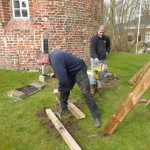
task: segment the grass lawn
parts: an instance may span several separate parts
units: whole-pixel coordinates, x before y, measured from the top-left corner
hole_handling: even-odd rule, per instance
[[[141,55],[138,55],[126,53],[110,53],[107,59],[109,70],[109,72],[113,72],[115,76],[121,79],[111,88],[104,88],[104,95],[105,101],[101,102],[98,101],[98,94],[95,95],[95,100],[101,113],[102,127],[99,129],[94,128],[93,119],[86,104],[83,106],[82,111],[86,114],[86,118],[82,120],[78,120],[74,119],[78,125],[81,129],[76,131],[76,132],[73,136],[74,138],[83,150],[148,150],[150,147],[150,105],[145,107],[145,104],[137,103],[136,105],[119,126],[112,135],[107,137],[103,137],[97,136],[98,131],[103,131],[106,124],[110,118],[122,102],[128,93],[131,87],[128,83],[128,80],[144,65],[150,60],[150,53]],[[55,108],[55,97],[53,91],[54,86],[50,83],[42,90],[30,96],[23,100],[16,100],[11,98],[7,96],[7,92],[17,88],[19,88],[38,80],[40,73],[36,73],[16,71],[0,70],[1,77],[0,80],[0,138],[0,150],[69,150],[69,148],[61,137],[56,138],[53,134],[49,134],[45,132],[46,127],[41,126],[38,120],[35,115],[43,106],[48,106],[53,109]],[[71,93],[70,98],[79,102],[84,102],[84,99],[81,94],[79,89],[76,85]],[[150,99],[150,88],[143,96],[142,98],[146,99]]]

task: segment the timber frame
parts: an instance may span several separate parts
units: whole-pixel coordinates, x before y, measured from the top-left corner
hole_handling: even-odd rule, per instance
[[[129,91],[128,95],[127,95],[122,103],[114,114],[110,119],[107,124],[106,123],[105,130],[110,134],[112,134],[122,121],[123,121],[126,116],[136,104],[143,95],[147,90],[150,86],[150,60],[146,65],[129,80],[129,83],[133,85],[132,89]]]

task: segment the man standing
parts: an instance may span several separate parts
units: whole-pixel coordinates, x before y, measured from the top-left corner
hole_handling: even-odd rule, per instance
[[[96,66],[100,63],[104,63],[104,61],[106,57],[110,51],[110,42],[109,38],[105,35],[104,36],[105,30],[105,29],[103,25],[102,24],[99,28],[99,29],[96,35],[93,36],[90,41],[90,49],[91,63],[92,73],[93,71],[93,67]],[[101,86],[98,87],[97,85],[97,81],[94,77],[94,76],[93,72],[90,79],[91,90],[91,94],[92,92],[93,96],[96,90],[100,93],[100,97],[99,100],[103,100],[103,98],[101,96],[102,93]]]
[[[97,106],[94,100],[93,96],[90,91],[90,85],[89,80],[87,74],[87,67],[84,61],[68,52],[63,50],[56,50],[49,54],[46,54],[42,53],[37,56],[37,64],[40,65],[51,65],[54,71],[54,73],[58,78],[59,82],[58,89],[54,89],[54,94],[56,94],[60,92],[60,97],[61,109],[59,113],[62,115],[68,113],[67,102],[70,94],[70,90],[74,87],[75,83],[77,83],[82,93],[85,98],[87,104],[94,119],[94,124],[96,128],[99,128],[101,125],[100,119],[100,114],[98,110]]]

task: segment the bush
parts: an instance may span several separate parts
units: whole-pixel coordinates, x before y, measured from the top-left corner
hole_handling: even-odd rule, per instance
[[[111,50],[115,52],[126,52],[133,53],[133,46],[129,45],[127,40],[127,36],[125,35],[116,35],[112,38],[111,39]]]

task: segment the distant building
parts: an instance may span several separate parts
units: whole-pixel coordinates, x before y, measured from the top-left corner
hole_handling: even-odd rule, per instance
[[[145,41],[150,41],[150,16],[141,16],[140,25],[140,30],[138,39],[138,43],[139,45],[143,45]],[[139,18],[137,18],[132,21],[131,22],[126,29],[128,34],[128,40],[129,44],[134,45],[137,41],[137,34],[138,26]]]
[[[0,2],[0,11],[1,9],[0,18],[0,69],[9,69],[14,70],[19,69],[23,70],[30,69],[39,69],[39,66],[37,66],[35,60],[36,54],[42,51],[47,53],[53,50],[60,49],[66,50],[86,60],[90,59],[89,58],[89,42],[91,37],[97,30],[98,25],[100,25],[102,21],[102,12],[103,0],[53,0],[4,0]]]
[[[114,32],[115,30],[115,34],[119,36],[119,35],[123,35],[127,40],[130,46],[131,45],[135,45],[137,41],[137,37],[138,27],[139,18],[137,18],[131,21],[132,22],[124,23],[116,24],[115,27]],[[150,16],[141,16],[140,26],[140,30],[138,31],[140,31],[138,39],[139,41],[138,40],[138,45],[139,45],[143,46],[145,41],[150,41]]]

